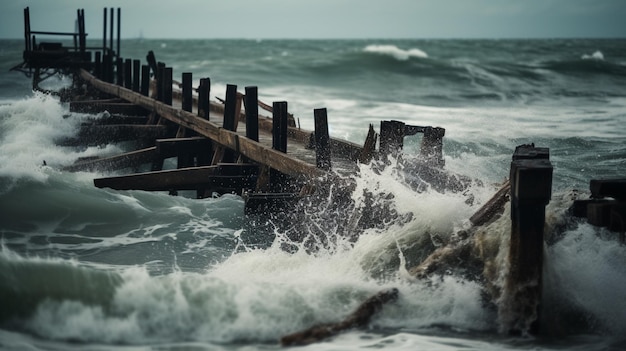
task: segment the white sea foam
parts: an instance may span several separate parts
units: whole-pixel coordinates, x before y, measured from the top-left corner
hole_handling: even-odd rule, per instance
[[[591,55],[585,54],[581,56],[582,59],[587,60],[596,60],[603,61],[604,59],[604,55],[601,51],[597,50],[592,54]]]
[[[394,45],[368,45],[362,50],[365,52],[378,54],[391,56],[400,61],[405,61],[411,58],[428,58],[427,53],[417,48],[408,49],[408,50],[401,49]]]

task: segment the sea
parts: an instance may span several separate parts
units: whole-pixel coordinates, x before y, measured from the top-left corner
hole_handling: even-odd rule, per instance
[[[69,172],[62,169],[82,157],[115,155],[131,150],[127,143],[90,146],[60,146],[57,141],[75,135],[81,124],[94,116],[72,112],[57,96],[33,91],[30,77],[10,69],[22,62],[23,40],[0,40],[0,350],[281,350],[280,337],[317,325],[341,321],[369,297],[385,289],[398,288],[398,299],[383,306],[366,327],[351,330],[295,350],[626,350],[626,248],[617,233],[593,226],[568,211],[574,199],[588,199],[591,179],[626,178],[626,39],[419,40],[415,39],[303,40],[185,40],[123,39],[120,56],[145,61],[149,51],[173,69],[175,81],[185,72],[192,72],[194,84],[207,77],[211,79],[211,99],[224,98],[226,85],[256,86],[262,102],[286,101],[300,128],[313,130],[313,109],[327,107],[330,135],[363,145],[370,123],[378,132],[381,120],[398,120],[410,125],[445,127],[443,150],[446,172],[473,178],[471,187],[460,193],[430,186],[414,189],[409,168],[392,160],[386,169],[364,163],[346,180],[356,185],[346,191],[342,181],[325,183],[330,192],[348,191],[348,201],[334,205],[335,196],[320,199],[290,223],[273,216],[245,215],[243,198],[235,193],[201,199],[163,192],[123,191],[95,188],[93,179],[130,171]],[[505,333],[495,302],[484,296],[486,284],[501,284],[501,278],[488,281],[460,273],[452,263],[446,272],[417,280],[408,271],[431,252],[471,225],[469,219],[508,179],[512,153],[522,143],[549,148],[553,174],[551,200],[546,209],[542,307],[539,333]],[[483,236],[494,250],[492,263],[501,276],[506,273],[511,220],[508,203],[501,217],[487,226]],[[404,160],[419,156],[419,135],[405,137]],[[54,75],[41,84],[43,88],[56,89],[69,85],[70,76]],[[389,211],[365,213],[365,204],[379,203]],[[320,240],[315,250],[293,237]],[[365,215],[372,225],[357,228],[352,223]],[[92,40],[87,45],[100,46],[102,41]]]

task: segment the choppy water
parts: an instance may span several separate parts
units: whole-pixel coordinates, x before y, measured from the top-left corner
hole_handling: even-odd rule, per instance
[[[277,349],[280,336],[320,323],[340,320],[369,296],[384,288],[398,287],[401,299],[385,307],[366,331],[354,331],[303,349],[350,350],[366,348],[455,350],[462,349],[621,349],[626,347],[626,254],[615,235],[567,216],[571,189],[578,189],[585,198],[590,178],[626,177],[626,40],[142,40],[122,40],[122,56],[143,59],[150,49],[178,75],[190,70],[196,82],[202,77],[212,78],[212,96],[223,97],[226,84],[258,86],[261,101],[286,101],[303,128],[313,129],[313,108],[327,107],[332,135],[362,144],[369,124],[395,118],[410,124],[446,127],[444,146],[446,169],[483,181],[470,189],[476,200],[470,205],[465,194],[412,191],[403,174],[390,169],[380,174],[363,165],[349,206],[341,208],[325,202],[306,214],[297,228],[274,227],[265,220],[244,218],[242,199],[233,195],[201,200],[137,191],[117,191],[94,188],[92,180],[102,174],[60,172],[79,157],[124,152],[124,144],[82,148],[55,146],[55,140],[74,134],[86,115],[72,113],[55,98],[30,91],[30,79],[8,69],[21,61],[22,41],[3,40],[0,49],[0,348],[47,350],[200,350]],[[517,338],[499,334],[497,315],[481,298],[482,284],[454,274],[415,282],[405,270],[442,239],[469,225],[467,219],[495,192],[497,183],[508,177],[510,157],[516,145],[531,142],[550,149],[554,172],[553,199],[547,209],[548,233],[559,232],[563,237],[545,249],[544,300],[549,336]],[[394,218],[374,218],[378,225],[361,233],[356,242],[350,241],[348,219],[361,214],[364,188],[394,195],[386,202],[400,215]],[[288,252],[281,249],[297,229],[300,236],[323,231],[327,245],[313,255],[304,249]],[[506,214],[489,228],[489,240],[505,253],[510,223]],[[406,138],[406,153],[417,153],[420,142]],[[54,79],[47,83],[56,87],[65,83]],[[504,267],[505,256],[495,260]]]

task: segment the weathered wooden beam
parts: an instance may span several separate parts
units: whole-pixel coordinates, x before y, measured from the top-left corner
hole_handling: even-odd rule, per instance
[[[116,81],[117,85],[122,86],[123,86],[124,82],[124,65],[123,60],[121,57],[117,57],[116,62]]]
[[[246,137],[257,142],[259,139],[258,96],[258,88],[255,86],[249,86],[245,88],[245,97],[244,102],[246,118]]]
[[[165,67],[163,70],[162,83],[161,81],[163,94],[162,98],[163,98],[162,102],[166,104],[171,106],[173,102],[173,67]]]
[[[140,93],[145,96],[149,96],[150,84],[150,67],[147,65],[142,65],[141,68],[141,76],[140,89]]]
[[[102,54],[100,51],[96,51],[98,52],[95,52],[95,58],[93,70],[93,74],[99,79],[103,80],[102,67]]]
[[[536,148],[532,145],[521,145],[516,148],[511,165],[510,173],[511,193],[511,232],[509,256],[510,266],[503,293],[502,303],[499,310],[500,317],[511,332],[532,333],[537,333],[539,329],[539,307],[541,303],[543,251],[544,243],[545,209],[551,197],[553,168],[549,160],[544,157],[550,154],[546,148]]]
[[[312,344],[333,336],[343,331],[355,328],[363,328],[368,325],[373,315],[382,309],[383,305],[397,300],[399,293],[397,288],[391,288],[380,292],[364,301],[356,310],[340,322],[317,325],[305,330],[282,337],[280,341],[283,346],[300,346]]]
[[[273,149],[286,153],[287,151],[287,120],[288,116],[287,107],[288,109],[287,102],[283,101],[279,102],[273,102],[273,109]]]
[[[359,153],[358,160],[361,164],[366,164],[370,162],[374,156],[375,150],[378,134],[374,130],[373,124],[370,124],[367,136],[363,147],[361,152]]]
[[[314,109],[315,138],[316,162],[317,167],[326,170],[331,170],[331,155],[329,141],[329,135],[327,113],[327,108],[322,108],[320,109]]]
[[[71,112],[88,113],[94,114],[106,111],[112,114],[121,114],[131,116],[144,116],[148,114],[148,111],[144,108],[135,104],[126,102],[109,102],[105,101],[103,102],[96,100],[90,101],[79,101],[71,102],[69,107]]]
[[[166,138],[170,133],[167,126],[149,125],[91,125],[82,127],[77,136],[73,138],[69,138],[58,141],[59,145],[67,146],[90,145],[98,145],[123,141],[143,139],[151,139]]]
[[[470,221],[473,226],[480,226],[485,224],[489,222],[497,215],[501,214],[504,208],[504,204],[507,202],[511,187],[508,179],[495,194],[477,211],[470,217]]]
[[[140,79],[141,75],[141,61],[136,59],[132,61],[133,65],[132,70],[132,90],[136,92],[140,92],[141,90],[141,83]]]
[[[158,157],[158,153],[155,146],[154,147],[138,150],[114,156],[81,161],[69,166],[63,167],[62,170],[71,172],[86,171],[110,171],[122,169],[124,168],[135,167],[139,165],[153,162]]]
[[[193,96],[192,79],[192,72],[183,72],[182,75],[182,109],[191,113],[193,105],[193,101],[192,96]]]
[[[133,89],[132,84],[132,59],[125,59],[124,62],[124,73],[123,71],[124,79],[124,87],[128,89]]]
[[[403,147],[403,142],[405,126],[403,122],[393,120],[391,121],[381,121],[380,128],[380,142],[379,151],[382,157],[395,156]]]
[[[438,127],[424,127],[423,131],[424,135],[422,141],[420,151],[420,156],[428,162],[433,165],[439,167],[443,167],[445,163],[443,156],[443,138],[445,134],[445,129]]]
[[[198,116],[208,120],[210,119],[210,95],[211,83],[210,78],[202,78],[199,85],[198,90]]]
[[[87,71],[80,70],[81,77],[91,85],[104,92],[119,97],[148,109],[169,120],[185,127],[213,140],[217,143],[237,151],[251,160],[271,167],[283,173],[294,176],[316,177],[321,176],[324,172],[307,163],[290,157],[283,153],[264,146],[247,138],[238,136],[234,132],[225,130],[214,123],[198,117],[191,113],[167,105],[127,89],[97,79]]]
[[[184,190],[210,189],[212,188],[235,189],[254,188],[256,179],[255,175],[258,173],[258,166],[253,165],[235,164],[221,164],[213,166],[195,167],[134,174],[123,176],[111,177],[94,179],[94,185],[99,188],[111,188],[117,190],[134,190],[157,191]]]

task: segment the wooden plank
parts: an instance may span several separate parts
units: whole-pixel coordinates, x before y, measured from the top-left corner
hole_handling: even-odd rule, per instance
[[[87,113],[94,114],[107,111],[112,114],[122,114],[132,116],[145,116],[149,112],[144,108],[133,103],[121,102],[100,102],[96,101],[84,102],[74,102],[70,103],[70,112]]]
[[[83,127],[75,138],[69,138],[56,142],[60,145],[66,146],[89,145],[98,145],[116,142],[141,139],[149,139],[166,138],[169,133],[168,127],[164,126],[146,125],[92,125]]]
[[[154,147],[138,150],[114,156],[89,160],[76,163],[72,165],[64,167],[62,170],[71,172],[86,171],[99,171],[106,170],[111,171],[130,167],[134,167],[143,164],[152,162],[159,157],[155,146]]]
[[[479,226],[483,225],[488,222],[498,214],[502,213],[504,205],[510,192],[510,182],[507,180],[495,194],[477,211],[470,218],[470,222],[475,226]]]
[[[217,188],[238,188],[247,187],[254,188],[255,178],[253,169],[259,169],[255,166],[246,165],[248,167],[237,166],[237,170],[242,172],[236,175],[232,174],[233,170],[227,165],[194,167],[134,174],[123,176],[102,178],[94,179],[94,185],[99,188],[111,188],[117,190],[134,190],[157,191],[184,190],[189,190]]]

